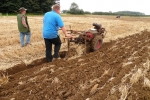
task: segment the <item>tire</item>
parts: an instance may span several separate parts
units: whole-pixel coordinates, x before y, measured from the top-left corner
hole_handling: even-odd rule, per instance
[[[103,39],[101,35],[96,35],[98,36],[95,36],[93,40],[91,42],[91,51],[95,51],[101,48],[103,40]]]

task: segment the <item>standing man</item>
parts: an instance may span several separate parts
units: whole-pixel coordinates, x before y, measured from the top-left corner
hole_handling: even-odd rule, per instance
[[[60,27],[62,30],[62,31],[66,37],[68,37],[72,38],[72,36],[71,35],[66,33],[66,29],[62,20],[61,16],[59,15],[60,11],[60,6],[57,4],[55,4],[54,6],[53,4],[52,11],[45,13],[43,20],[43,37],[45,42],[46,52],[46,58],[47,62],[51,62],[53,60],[51,59],[56,59],[58,58],[58,54],[61,46],[61,42],[58,31]],[[54,54],[52,57],[52,44],[54,44]]]
[[[17,15],[18,29],[20,33],[20,39],[21,47],[25,47],[24,46],[30,43],[30,36],[31,38],[30,28],[28,23],[27,16],[24,14],[26,14],[26,10],[28,10],[23,7],[22,6],[19,10],[20,14]],[[24,44],[24,38],[26,35],[26,41]]]

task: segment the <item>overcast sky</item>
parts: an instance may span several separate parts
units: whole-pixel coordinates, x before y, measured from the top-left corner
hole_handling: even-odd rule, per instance
[[[62,10],[69,10],[70,7],[72,2],[75,2],[79,7],[79,9],[83,9],[84,11],[88,11],[92,12],[97,11],[107,12],[112,11],[112,12],[121,11],[137,11],[143,13],[147,14],[145,15],[150,15],[150,0],[60,0],[61,11]]]

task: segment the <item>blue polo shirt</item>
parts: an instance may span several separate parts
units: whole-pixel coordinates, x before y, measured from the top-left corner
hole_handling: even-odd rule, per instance
[[[59,36],[58,32],[59,28],[63,27],[64,25],[63,21],[62,20],[61,16],[54,11],[50,11],[50,12],[45,13],[43,20],[43,27],[42,34],[43,32],[42,36],[43,34],[43,38],[50,39],[57,38],[58,34]]]

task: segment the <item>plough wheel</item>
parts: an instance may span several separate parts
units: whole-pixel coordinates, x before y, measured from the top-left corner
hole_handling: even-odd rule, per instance
[[[96,35],[98,36],[95,36],[93,40],[91,42],[91,50],[94,51],[95,51],[101,48],[103,40],[102,36]]]

